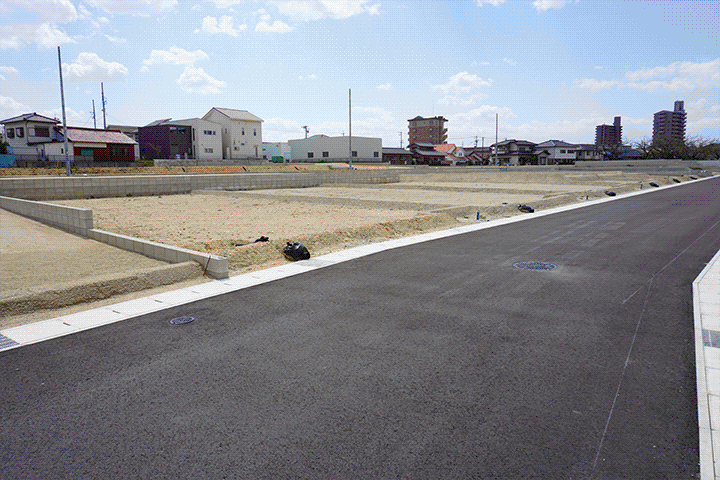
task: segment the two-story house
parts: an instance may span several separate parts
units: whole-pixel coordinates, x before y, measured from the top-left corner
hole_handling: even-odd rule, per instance
[[[576,158],[576,152],[579,146],[558,140],[549,140],[536,145],[534,153],[537,157],[539,165],[573,164]]]
[[[57,119],[50,118],[33,112],[6,119],[0,122],[4,127],[4,132],[2,140],[9,144],[9,153],[16,155],[17,159],[36,160],[39,154],[42,150],[42,144],[57,139],[53,128],[61,122]]]
[[[497,157],[498,164],[505,165],[524,165],[537,164],[537,158],[534,153],[536,144],[525,140],[508,139],[491,145],[493,158]]]
[[[247,159],[251,158],[258,159],[262,158],[262,119],[245,110],[241,110],[213,107],[202,119],[221,125],[222,159]]]

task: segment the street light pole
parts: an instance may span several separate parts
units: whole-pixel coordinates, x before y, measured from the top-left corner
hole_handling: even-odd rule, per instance
[[[65,154],[66,172],[67,176],[71,176],[71,171],[68,148],[68,140],[67,131],[66,114],[64,96],[63,82],[62,75],[62,68],[60,47],[58,45],[58,52],[59,72],[60,78],[61,100],[63,123],[64,148]]]

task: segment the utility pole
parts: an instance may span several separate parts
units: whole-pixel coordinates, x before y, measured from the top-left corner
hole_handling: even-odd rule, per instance
[[[478,136],[476,134],[475,137],[475,145],[473,146],[477,147],[478,140]]]
[[[71,171],[68,148],[67,124],[66,119],[66,114],[64,96],[63,82],[62,75],[62,67],[60,46],[58,46],[58,52],[59,72],[60,78],[61,100],[63,123],[64,149],[65,154],[66,172],[67,176],[71,176]]]
[[[403,148],[403,143],[402,136],[403,132],[401,131],[399,132],[398,132],[400,136],[400,148]]]
[[[107,129],[106,122],[106,107],[105,109],[106,101],[104,95],[104,87],[102,81],[101,84],[102,103],[103,119],[103,126],[105,131]]]
[[[96,118],[95,106],[94,99],[92,101],[93,109],[93,113],[94,129],[97,129]]]
[[[352,126],[351,119],[351,89],[349,89],[349,168],[353,169],[352,168],[352,135],[351,124]]]
[[[495,152],[495,164],[498,165],[498,159],[497,155],[498,145],[498,115],[496,112],[496,133]]]
[[[308,134],[309,130],[307,125],[305,126],[300,127],[303,128],[305,131],[305,136],[306,140],[308,138]]]

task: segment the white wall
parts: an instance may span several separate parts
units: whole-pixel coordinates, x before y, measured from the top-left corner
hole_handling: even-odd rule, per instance
[[[293,162],[347,162],[349,158],[349,136],[332,137],[317,135],[306,139],[289,140]],[[357,152],[357,156],[352,157],[352,161],[365,162],[382,162],[382,140],[378,138],[352,136],[352,150]],[[308,153],[312,153],[312,157],[309,157]],[[326,151],[326,156],[322,155]]]
[[[194,158],[204,160],[223,159],[222,132],[222,125],[218,123],[213,122],[199,118],[191,118],[193,119],[176,120],[168,123],[179,125],[189,125],[192,129],[192,145]],[[204,133],[206,132],[214,132],[212,133]]]

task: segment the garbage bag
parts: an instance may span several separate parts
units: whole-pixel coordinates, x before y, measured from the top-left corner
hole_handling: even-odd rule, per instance
[[[307,248],[303,245],[297,242],[287,242],[287,244],[283,250],[283,254],[287,259],[292,261],[305,260],[310,258],[310,254]]]
[[[608,196],[616,196],[616,193],[612,191],[605,191],[604,193]]]
[[[521,204],[517,206],[518,210],[524,213],[533,213],[534,211],[534,209],[533,208],[529,206],[524,204]]]

